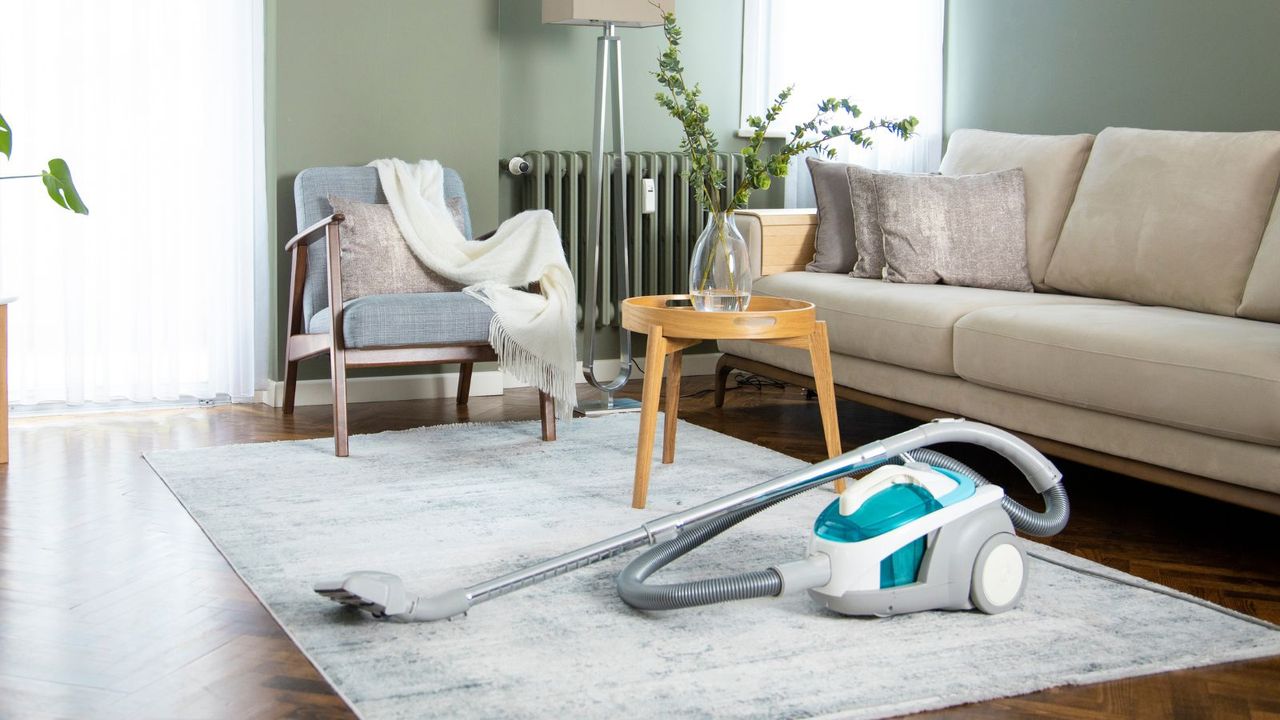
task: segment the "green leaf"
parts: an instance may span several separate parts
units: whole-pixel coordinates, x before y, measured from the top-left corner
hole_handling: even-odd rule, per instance
[[[74,185],[68,165],[62,158],[56,158],[49,161],[49,169],[42,172],[42,180],[51,198],[61,206],[76,213],[85,215],[89,212]]]
[[[9,159],[12,146],[12,131],[2,115],[0,115],[0,153],[3,153]]]

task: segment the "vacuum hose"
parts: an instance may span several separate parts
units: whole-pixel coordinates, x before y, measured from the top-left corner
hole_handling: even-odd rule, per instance
[[[716,578],[662,585],[645,584],[648,578],[669,564],[750,517],[811,488],[802,488],[691,526],[674,539],[655,546],[631,562],[617,577],[617,587],[620,598],[631,607],[642,610],[670,610],[744,599],[780,595],[784,590],[782,576],[772,568]],[[1005,495],[1001,505],[1016,528],[1030,535],[1045,536],[1057,534],[1065,527],[1069,516],[1069,505],[1065,490],[1060,482],[1043,493],[1046,509],[1042,512],[1033,511]],[[911,451],[911,459],[968,476],[978,485],[990,484],[984,477],[963,463],[937,451],[924,448]],[[858,470],[868,470],[887,464],[902,464],[905,460],[900,456],[889,460],[868,464]]]
[[[1069,503],[1065,489],[1060,482],[1042,493],[1046,508],[1042,513],[1031,510],[1006,494],[1000,503],[1016,529],[1028,535],[1042,537],[1056,535],[1064,529],[1069,519]],[[912,458],[930,465],[962,474],[969,477],[978,485],[990,484],[986,478],[963,463],[947,455],[927,448],[911,451]]]
[[[617,577],[617,586],[620,597],[631,607],[644,610],[668,610],[759,597],[780,595],[783,588],[782,577],[772,568],[723,577],[665,585],[646,585],[645,580],[652,574],[701,545],[748,518],[810,488],[806,488],[696,524],[674,539],[656,546],[632,561]]]

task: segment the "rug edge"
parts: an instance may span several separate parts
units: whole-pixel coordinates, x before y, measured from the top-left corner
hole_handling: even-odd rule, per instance
[[[215,549],[243,586],[248,589],[258,603],[268,614],[276,625],[286,636],[295,649],[300,653],[353,714],[360,720],[366,720],[356,703],[342,690],[333,677],[328,674],[277,614],[276,612],[242,573],[220,545],[191,511],[144,452],[143,460],[156,477],[160,480],[170,494]],[[298,442],[296,441],[276,441],[280,442]]]

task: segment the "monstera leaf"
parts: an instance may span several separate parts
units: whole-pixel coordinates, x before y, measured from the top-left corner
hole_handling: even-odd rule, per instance
[[[48,169],[41,172],[40,176],[50,197],[59,205],[78,214],[87,215],[89,211],[76,189],[67,163],[62,158],[56,158],[49,161]],[[11,153],[13,132],[4,117],[0,114],[0,151],[8,159]],[[0,180],[24,179],[38,177],[35,175],[12,175],[8,176],[0,176]]]
[[[2,115],[0,115],[0,153],[3,153],[9,159],[12,146],[12,131]]]
[[[49,169],[42,172],[42,180],[51,198],[61,206],[78,214],[87,215],[89,211],[80,197],[74,185],[67,162],[60,158],[56,158],[49,161]]]

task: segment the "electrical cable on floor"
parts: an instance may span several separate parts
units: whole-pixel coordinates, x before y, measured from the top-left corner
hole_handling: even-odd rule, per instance
[[[736,384],[732,386],[726,386],[724,391],[728,392],[750,387],[759,390],[769,388],[786,389],[786,383],[762,376],[748,373],[742,372],[734,374],[733,378]],[[714,392],[714,388],[708,388],[682,395],[681,398],[700,398]]]
[[[740,372],[734,374],[733,378],[736,384],[732,386],[726,386],[725,391],[728,392],[748,387],[760,390],[767,388],[786,389],[786,383],[773,379],[750,373]],[[681,399],[703,397],[714,392],[713,387],[681,395]],[[637,357],[632,357],[630,362],[642,376],[646,372]]]

